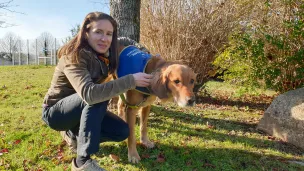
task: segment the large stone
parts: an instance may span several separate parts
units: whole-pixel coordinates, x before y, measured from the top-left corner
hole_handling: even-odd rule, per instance
[[[261,130],[275,137],[281,138],[282,140],[290,143],[303,149],[304,149],[304,87],[299,89],[293,90],[280,95],[274,99],[270,106],[268,107],[258,125],[257,129]]]

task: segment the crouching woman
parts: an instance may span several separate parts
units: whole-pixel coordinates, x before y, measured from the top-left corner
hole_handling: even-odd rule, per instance
[[[97,163],[90,158],[91,155],[99,151],[99,143],[107,141],[122,141],[128,137],[129,133],[129,127],[122,119],[107,110],[108,101],[113,97],[135,88],[136,86],[143,87],[149,86],[152,76],[148,74],[142,73],[131,74],[120,78],[113,81],[103,82],[109,75],[114,73],[118,65],[117,48],[117,22],[110,16],[100,12],[92,12],[86,16],[81,26],[79,33],[68,43],[61,48],[58,54],[59,60],[54,72],[50,87],[44,98],[42,118],[47,125],[54,130],[61,131],[61,134],[69,146],[77,153],[77,157],[72,162],[72,170],[103,170]]]

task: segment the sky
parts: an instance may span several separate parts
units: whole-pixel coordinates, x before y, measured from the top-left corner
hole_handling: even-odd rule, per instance
[[[100,11],[109,14],[109,5],[108,0],[13,0],[9,9],[19,12],[15,13],[10,12],[0,9],[0,21],[5,21],[10,24],[16,25],[11,27],[5,28],[0,28],[0,39],[9,32],[12,32],[19,36],[23,39],[33,39],[37,38],[40,34],[44,32],[48,32],[52,34],[56,38],[63,38],[71,35],[70,30],[78,24],[81,24],[86,15],[90,12],[96,11]],[[0,0],[0,4],[8,1],[10,0]]]

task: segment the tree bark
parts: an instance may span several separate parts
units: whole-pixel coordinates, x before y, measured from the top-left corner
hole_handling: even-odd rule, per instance
[[[140,38],[140,8],[141,0],[110,0],[110,15],[117,21],[118,25],[118,36],[121,37],[128,37],[138,42],[139,42]]]

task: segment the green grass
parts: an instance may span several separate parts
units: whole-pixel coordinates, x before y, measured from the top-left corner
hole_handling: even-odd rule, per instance
[[[206,88],[208,96],[203,96],[200,92],[198,98],[199,103],[194,107],[188,108],[180,108],[172,104],[161,105],[156,103],[153,107],[149,121],[149,136],[157,144],[155,149],[146,149],[139,145],[138,150],[143,160],[138,164],[130,164],[127,160],[127,147],[126,142],[113,143],[109,142],[101,144],[101,149],[94,157],[106,170],[171,170],[175,171],[182,170],[196,171],[203,170],[282,170],[304,170],[303,166],[289,163],[289,160],[304,161],[304,151],[286,143],[257,131],[255,128],[264,111],[271,102],[276,93],[269,91],[261,91],[244,95],[234,95],[239,87],[234,86],[224,83],[208,82]],[[54,67],[38,66],[1,66],[0,71],[0,151],[0,170],[70,170],[70,162],[75,155],[70,153],[58,132],[50,129],[41,121],[41,106],[44,95],[49,87]],[[109,157],[110,153],[119,156],[120,161],[114,161]],[[9,151],[4,154],[4,149]],[[158,160],[160,157],[165,160]],[[137,125],[137,135],[139,130]]]

